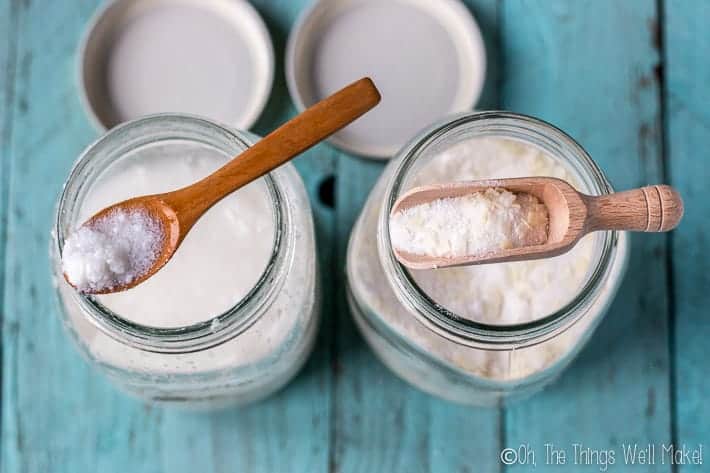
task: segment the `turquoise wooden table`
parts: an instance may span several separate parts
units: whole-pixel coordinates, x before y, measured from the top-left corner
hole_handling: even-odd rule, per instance
[[[78,153],[96,136],[81,108],[75,81],[75,54],[81,30],[100,1],[0,0],[0,239],[2,326],[2,471],[7,472],[396,472],[601,471],[602,465],[546,464],[545,445],[617,450],[616,461],[607,471],[672,472],[710,471],[710,412],[710,378],[705,357],[710,333],[710,276],[708,262],[710,156],[710,1],[699,0],[466,0],[485,32],[490,67],[482,108],[501,108],[535,115],[562,127],[585,146],[619,189],[666,181],[677,186],[688,202],[685,220],[674,234],[634,237],[629,272],[612,309],[587,348],[560,380],[541,394],[505,409],[467,408],[437,400],[402,383],[376,360],[357,334],[346,306],[343,288],[343,262],[349,230],[382,166],[321,145],[296,160],[314,203],[326,297],[324,321],[316,351],[299,377],[279,394],[256,406],[208,414],[186,413],[147,406],[123,396],[86,365],[63,332],[51,302],[47,252],[50,217],[60,185]],[[307,0],[261,0],[254,2],[270,28],[278,56],[274,93],[255,131],[262,132],[295,113],[285,88],[282,55],[289,28]],[[703,445],[704,465],[626,465],[620,451],[622,444]],[[500,449],[524,445],[536,452],[536,465],[502,465]]]

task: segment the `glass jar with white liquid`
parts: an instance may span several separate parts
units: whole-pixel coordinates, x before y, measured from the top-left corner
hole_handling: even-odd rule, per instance
[[[180,115],[157,115],[117,126],[89,147],[74,165],[59,199],[50,253],[60,312],[71,335],[88,359],[124,390],[148,401],[194,407],[209,407],[250,402],[264,397],[286,384],[303,365],[314,343],[319,319],[319,293],[313,222],[308,198],[301,180],[291,163],[285,165],[232,194],[214,206],[195,225],[169,263],[147,281],[128,291],[100,296],[86,296],[75,291],[62,277],[61,250],[68,235],[89,217],[106,206],[134,196],[164,192],[188,185],[208,175],[253,143],[255,136],[228,129],[204,119]]]
[[[500,112],[468,113],[426,130],[407,145],[387,167],[369,197],[351,235],[347,257],[348,300],[357,324],[375,353],[398,375],[421,389],[450,400],[474,405],[496,405],[507,399],[528,395],[552,381],[574,358],[604,316],[624,274],[628,250],[628,235],[618,232],[598,232],[584,237],[571,252],[551,259],[467,267],[417,271],[405,269],[394,257],[389,232],[389,216],[397,197],[415,186],[465,180],[539,176],[564,178],[581,191],[594,196],[613,192],[603,173],[581,147],[561,131],[548,124],[526,116]]]

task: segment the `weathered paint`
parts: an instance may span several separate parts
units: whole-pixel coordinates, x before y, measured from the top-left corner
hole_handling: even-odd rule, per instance
[[[671,260],[673,270],[674,374],[673,378],[676,421],[674,428],[674,442],[696,448],[701,443],[707,451],[710,437],[707,403],[710,398],[710,379],[708,375],[707,350],[710,327],[710,277],[707,254],[710,240],[710,204],[706,196],[710,177],[708,146],[710,142],[710,64],[707,59],[710,55],[710,3],[702,0],[674,0],[666,2],[664,10],[666,130],[668,167],[671,181],[679,189],[685,200],[686,212],[683,223],[671,236]],[[679,465],[678,473],[705,471],[709,460],[706,455],[705,466]]]

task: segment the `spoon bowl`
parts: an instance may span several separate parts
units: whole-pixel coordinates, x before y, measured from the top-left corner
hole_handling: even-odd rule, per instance
[[[161,199],[162,195],[158,194],[129,199],[107,207],[95,214],[80,227],[95,229],[99,227],[99,222],[109,218],[114,214],[138,212],[143,214],[160,228],[161,236],[159,247],[155,254],[149,271],[139,275],[129,282],[118,282],[108,287],[92,289],[82,289],[82,292],[96,295],[122,291],[141,283],[147,279],[166,264],[175,252],[184,237],[185,232],[181,232],[180,223],[174,209]],[[70,280],[68,275],[64,271],[64,277],[72,286],[77,287]]]

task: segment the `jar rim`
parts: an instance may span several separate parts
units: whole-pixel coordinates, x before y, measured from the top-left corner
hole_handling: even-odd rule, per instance
[[[289,243],[293,236],[289,228],[291,217],[284,193],[275,176],[268,174],[263,176],[274,215],[274,243],[266,266],[250,291],[226,311],[199,322],[180,327],[156,327],[140,324],[112,311],[92,296],[72,290],[72,297],[92,324],[114,339],[145,351],[165,353],[188,353],[207,349],[228,341],[242,333],[258,320],[273,300],[283,282],[288,260],[292,257],[293,245]],[[116,126],[86,147],[74,164],[66,180],[57,203],[54,227],[55,272],[61,279],[61,259],[63,243],[68,233],[68,215],[77,210],[86,189],[111,165],[127,153],[146,145],[168,140],[187,140],[208,145],[231,155],[235,155],[253,145],[259,136],[232,129],[208,119],[188,114],[163,113],[145,116]],[[102,153],[112,153],[93,175],[87,177],[89,163]],[[131,140],[118,146],[114,142],[120,138]],[[69,284],[60,280],[59,284]]]
[[[584,315],[584,310],[598,294],[612,267],[614,253],[618,240],[618,232],[612,231],[602,233],[601,253],[597,258],[588,278],[575,297],[561,308],[547,315],[528,322],[501,325],[475,321],[454,313],[435,301],[419,287],[410,274],[396,258],[391,244],[388,218],[402,188],[405,176],[425,150],[433,144],[466,126],[477,126],[484,135],[501,137],[501,130],[537,133],[541,139],[553,141],[570,153],[565,158],[574,158],[590,179],[594,187],[591,192],[598,195],[612,193],[613,189],[602,171],[583,148],[574,139],[558,128],[542,120],[522,114],[502,111],[488,111],[459,114],[429,128],[413,139],[398,155],[395,168],[385,190],[385,198],[380,211],[378,226],[378,250],[386,275],[398,298],[425,326],[440,335],[462,345],[500,349],[513,349],[540,343],[555,335],[560,328],[570,326]]]

